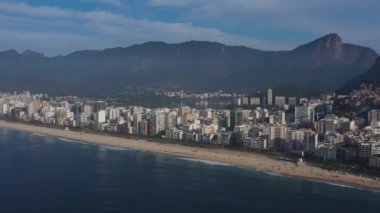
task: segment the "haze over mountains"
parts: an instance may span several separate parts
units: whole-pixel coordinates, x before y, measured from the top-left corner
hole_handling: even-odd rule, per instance
[[[188,90],[206,91],[223,90],[241,92],[252,92],[270,87],[278,87],[284,85],[290,85],[324,91],[329,91],[337,89],[354,78],[366,72],[376,61],[378,54],[370,48],[343,43],[341,38],[336,34],[330,34],[300,46],[290,51],[265,51],[239,46],[229,46],[214,42],[200,41],[193,41],[174,44],[169,44],[162,42],[149,42],[124,48],[112,48],[99,51],[88,50],[75,52],[66,56],[50,57],[29,50],[22,53],[11,50],[0,52],[0,90],[5,91],[21,90],[28,89],[34,92],[46,92],[57,95],[63,94],[94,95],[101,93],[109,93],[120,92],[126,87],[132,87],[141,86],[159,88],[178,88]]]

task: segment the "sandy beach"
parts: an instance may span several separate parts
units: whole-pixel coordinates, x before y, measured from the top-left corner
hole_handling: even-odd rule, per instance
[[[81,141],[94,144],[125,148],[139,150],[159,154],[185,158],[190,158],[220,162],[246,168],[259,169],[299,178],[322,181],[378,191],[380,191],[380,181],[373,180],[369,178],[356,176],[355,175],[338,173],[311,166],[305,164],[298,166],[291,162],[278,160],[262,155],[251,153],[228,150],[200,148],[201,147],[192,147],[176,144],[170,144],[146,141],[141,139],[138,140],[93,134],[61,130],[22,124],[0,121],[0,128],[7,128],[68,139]]]

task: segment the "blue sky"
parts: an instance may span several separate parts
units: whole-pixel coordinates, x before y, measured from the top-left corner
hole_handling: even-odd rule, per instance
[[[326,34],[333,32],[338,33],[346,43],[352,43],[370,47],[380,53],[380,0],[246,0],[22,0],[0,0],[0,50],[13,49],[20,51],[30,49],[44,53],[49,56],[64,55],[76,50],[87,49],[101,49],[119,46],[124,46],[151,41],[179,42],[193,40],[206,40],[220,42],[231,45],[243,45],[264,50],[287,50]]]

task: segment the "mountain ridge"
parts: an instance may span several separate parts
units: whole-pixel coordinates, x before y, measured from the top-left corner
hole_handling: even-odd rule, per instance
[[[76,53],[91,52],[95,53],[96,52],[104,52],[116,50],[122,50],[130,48],[140,47],[150,45],[155,45],[155,46],[159,45],[163,46],[164,45],[186,45],[195,43],[196,44],[210,44],[214,45],[227,47],[247,49],[255,51],[263,52],[268,53],[277,53],[286,52],[297,51],[308,45],[318,42],[324,42],[334,40],[338,41],[338,44],[343,45],[347,45],[366,49],[373,52],[373,53],[378,54],[377,52],[368,47],[348,43],[344,43],[339,35],[335,33],[331,33],[326,35],[325,35],[314,40],[298,46],[290,50],[262,50],[250,47],[243,45],[229,45],[218,42],[213,41],[199,40],[192,40],[175,43],[166,42],[157,40],[158,41],[149,41],[141,43],[135,44],[130,45],[125,47],[119,47],[121,46],[107,48],[96,50],[87,49],[79,50],[64,55],[50,56],[45,56],[45,54],[29,49],[27,49],[22,52],[21,53],[14,49],[9,49],[1,51],[0,50],[0,54],[8,52],[16,53],[20,55],[30,52],[42,55],[45,57],[50,58],[64,57],[69,56]],[[329,44],[333,47],[334,45]]]
[[[368,70],[379,55],[372,49],[350,44],[344,44],[338,34],[329,34],[291,50],[285,51],[266,51],[240,46],[225,45],[217,42],[199,41],[192,41],[177,43],[170,43],[153,41],[124,47],[109,48],[102,50],[87,50],[77,51],[63,56],[47,57],[40,53],[29,51],[24,54],[16,51],[0,52],[0,73],[7,74],[5,78],[0,79],[0,90],[17,90],[28,89],[38,92],[49,92],[56,94],[80,93],[84,95],[93,95],[99,93],[109,93],[122,91],[126,86],[142,86],[171,89],[176,88],[201,91],[214,90],[240,91],[249,92],[284,85],[292,85],[322,91],[335,90],[345,83]]]

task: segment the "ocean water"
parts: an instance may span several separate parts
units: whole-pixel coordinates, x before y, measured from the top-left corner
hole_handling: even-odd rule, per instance
[[[342,212],[349,213],[380,212],[380,193],[323,183],[297,179],[267,172],[239,168],[225,164],[214,162],[167,157],[143,152],[104,146],[98,146],[76,141],[68,140],[6,129],[0,129],[0,212],[148,212],[174,212],[178,213],[185,212],[263,212],[267,213],[278,212]]]

